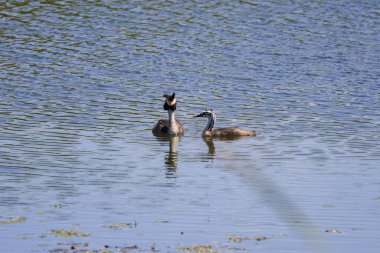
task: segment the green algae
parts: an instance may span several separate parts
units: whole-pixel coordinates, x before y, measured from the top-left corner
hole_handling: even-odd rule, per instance
[[[59,237],[88,237],[92,235],[89,233],[79,232],[75,229],[68,230],[58,229],[54,229],[49,231],[50,234],[53,234]]]
[[[324,231],[327,233],[340,233],[338,234],[342,233],[340,230],[336,229],[328,229]]]
[[[138,226],[137,225],[136,223],[115,223],[117,224],[106,225],[105,227],[116,230],[127,229],[134,227]]]
[[[244,237],[240,236],[228,235],[227,237],[229,241],[230,242],[237,243],[241,243],[241,242],[249,240],[254,241],[261,241],[270,239],[270,238],[265,236],[253,237]]]
[[[9,224],[20,223],[26,221],[27,218],[23,216],[16,216],[14,217],[9,217],[8,219],[4,220],[0,220],[0,224]]]
[[[181,247],[176,249],[181,252],[199,253],[218,253],[218,250],[216,249],[211,245],[194,245],[196,244],[185,247]]]
[[[19,240],[30,240],[33,238],[29,236],[20,236],[16,238]]]

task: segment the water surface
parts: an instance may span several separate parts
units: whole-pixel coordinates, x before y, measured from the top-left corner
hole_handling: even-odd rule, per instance
[[[209,245],[220,252],[378,252],[380,232],[380,181],[379,177],[380,145],[380,46],[379,1],[369,0],[360,2],[318,1],[312,3],[271,1],[190,1],[186,3],[174,1],[24,1],[0,2],[0,115],[0,224],[0,232],[1,252],[72,252],[71,247],[118,252],[123,250],[173,252],[195,245]],[[238,126],[258,131],[257,138],[205,141],[199,136],[207,121],[191,117],[205,108],[212,108],[217,114],[217,126]],[[157,120],[168,117],[162,109],[164,92],[177,92],[178,105],[177,116],[185,125],[186,135],[180,138],[163,138],[152,136],[151,129]],[[52,230],[78,231],[78,236],[64,237],[54,234]],[[241,243],[230,239],[243,238]]]

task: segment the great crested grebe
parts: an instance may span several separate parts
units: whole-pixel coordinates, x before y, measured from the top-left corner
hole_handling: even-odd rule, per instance
[[[216,120],[216,116],[214,112],[213,111],[208,109],[194,116],[195,117],[206,117],[208,118],[208,122],[202,133],[203,138],[204,137],[222,137],[229,138],[244,136],[256,136],[256,131],[245,130],[240,128],[234,127],[220,128],[212,130]]]
[[[163,108],[168,111],[169,120],[159,120],[153,128],[152,130],[153,134],[160,135],[166,135],[175,136],[182,135],[184,134],[184,130],[183,126],[179,121],[175,119],[174,112],[176,109],[176,101],[175,95],[174,91],[172,95],[163,95],[166,99]]]

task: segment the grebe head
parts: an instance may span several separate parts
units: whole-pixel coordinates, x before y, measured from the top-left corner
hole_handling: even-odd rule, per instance
[[[168,110],[175,111],[176,109],[176,101],[175,94],[174,91],[172,95],[165,94],[162,96],[166,98],[166,100],[163,107],[165,109],[163,110]]]
[[[205,136],[206,136],[206,133],[211,132],[215,123],[216,117],[215,113],[210,109],[208,109],[194,116],[195,117],[204,117],[208,118],[208,122],[204,130],[202,135]]]
[[[205,111],[201,112],[193,117],[204,117],[211,118],[215,118],[215,113],[211,110],[213,109],[206,109]]]

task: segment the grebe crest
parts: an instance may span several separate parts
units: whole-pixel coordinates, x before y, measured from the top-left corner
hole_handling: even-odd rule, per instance
[[[176,109],[176,106],[177,102],[175,96],[176,95],[174,91],[172,94],[172,95],[165,94],[162,96],[166,98],[163,108],[168,111],[169,110],[173,111],[173,113]]]

